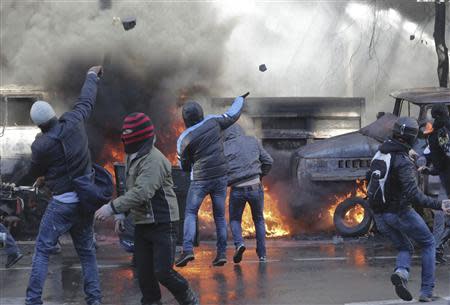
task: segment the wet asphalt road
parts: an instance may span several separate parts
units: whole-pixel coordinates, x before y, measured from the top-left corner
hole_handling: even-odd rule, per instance
[[[196,260],[184,268],[177,269],[188,279],[195,291],[199,292],[201,304],[360,304],[415,304],[398,301],[389,280],[394,262],[394,252],[386,243],[364,242],[346,242],[337,246],[330,242],[284,241],[268,241],[268,263],[259,263],[256,258],[254,241],[250,241],[242,263],[238,265],[232,264],[232,250],[229,245],[228,262],[224,267],[212,267],[211,262],[215,254],[214,242],[204,242],[196,251]],[[99,242],[98,261],[105,304],[139,304],[140,294],[133,270],[130,266],[130,257],[113,241]],[[64,241],[62,254],[51,256],[51,263],[44,296],[44,304],[84,304],[81,280],[81,269],[73,248],[69,242]],[[12,269],[0,268],[0,305],[23,304],[25,291],[31,266],[32,244],[22,244],[21,249],[28,255]],[[445,297],[450,296],[449,265],[437,267],[437,277],[436,294]],[[410,288],[416,298],[419,290],[420,280],[420,260],[415,258],[410,283]],[[175,304],[173,297],[163,288],[163,304]],[[432,304],[447,304],[446,299]],[[0,261],[4,265],[5,255]]]

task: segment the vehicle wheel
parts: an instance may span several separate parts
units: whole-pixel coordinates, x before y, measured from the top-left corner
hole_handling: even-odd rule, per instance
[[[367,201],[365,199],[358,197],[352,197],[347,199],[338,205],[335,211],[333,218],[336,229],[339,234],[345,237],[356,237],[361,236],[367,233],[370,229],[372,225],[373,219],[372,213],[369,206]]]

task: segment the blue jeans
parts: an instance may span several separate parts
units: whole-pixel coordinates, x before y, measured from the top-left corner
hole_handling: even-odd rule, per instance
[[[253,220],[255,226],[257,245],[256,250],[258,257],[266,256],[265,239],[265,224],[263,212],[264,208],[264,193],[261,185],[259,188],[254,190],[249,188],[232,188],[231,190],[229,202],[229,208],[230,224],[235,246],[236,248],[245,244],[242,235],[242,226],[241,228],[242,217],[246,203],[248,202],[250,206]]]
[[[19,254],[20,252],[18,248],[14,239],[8,230],[4,225],[0,223],[0,233],[6,233],[6,239],[7,237],[5,244],[5,251],[7,255]]]
[[[446,242],[450,239],[450,226],[448,226],[449,216],[445,215],[446,214],[442,211],[435,210],[434,212],[434,216],[433,233],[435,239],[436,245],[436,253],[442,256],[444,255],[444,246]]]
[[[186,206],[184,224],[183,252],[188,253],[192,253],[194,240],[196,233],[196,222],[199,209],[204,199],[208,195],[210,195],[212,201],[213,215],[216,227],[217,243],[217,254],[224,255],[226,251],[227,241],[227,228],[225,216],[225,207],[227,184],[227,177],[221,177],[219,178],[202,181],[192,181],[189,188],[186,201]]]
[[[422,272],[421,295],[431,297],[433,291],[435,279],[435,241],[433,236],[429,229],[420,215],[412,209],[408,209],[397,213],[391,213],[375,214],[375,220],[378,230],[390,239],[398,251],[396,266],[395,270],[400,272],[407,276],[409,273],[411,262],[411,257],[414,250],[411,240],[413,240],[422,248]]]
[[[26,305],[43,304],[41,296],[48,269],[49,255],[53,253],[59,237],[69,231],[81,263],[84,284],[85,300],[88,305],[101,301],[101,296],[93,234],[93,215],[83,213],[78,203],[72,204],[61,203],[53,199],[48,205],[41,221],[32,263],[32,268],[28,286],[26,293]]]

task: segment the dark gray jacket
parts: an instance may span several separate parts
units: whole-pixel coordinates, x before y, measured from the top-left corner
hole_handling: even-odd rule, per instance
[[[228,185],[233,185],[254,179],[268,174],[272,166],[273,160],[272,158],[262,146],[260,142],[254,137],[250,136],[246,136],[244,130],[237,124],[235,124],[224,131],[224,152],[228,162]]]
[[[388,195],[389,207],[388,212],[397,212],[406,209],[411,208],[412,205],[418,205],[427,208],[439,210],[441,209],[441,201],[426,195],[419,188],[416,179],[417,170],[413,162],[408,155],[409,147],[394,139],[388,139],[381,145],[380,150],[382,153],[386,154],[390,153],[393,157],[393,162],[392,162],[386,189]]]
[[[191,181],[202,181],[227,176],[227,162],[223,150],[223,144],[222,131],[226,129],[237,121],[241,114],[244,102],[244,98],[240,96],[234,100],[232,105],[227,112],[221,115],[211,115],[207,116],[200,122],[190,127],[183,132],[178,139],[177,144],[177,152],[180,166],[184,171],[191,172]]]

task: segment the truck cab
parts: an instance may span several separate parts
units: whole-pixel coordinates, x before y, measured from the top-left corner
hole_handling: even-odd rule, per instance
[[[390,94],[394,99],[393,113],[379,114],[376,121],[357,131],[315,142],[302,147],[295,151],[291,160],[291,173],[298,195],[290,204],[295,214],[302,215],[312,208],[310,202],[318,202],[317,209],[326,207],[330,200],[330,191],[341,194],[358,188],[357,181],[364,180],[372,158],[378,149],[379,145],[391,135],[392,127],[399,116],[407,116],[416,118],[422,128],[431,118],[431,108],[434,104],[443,103],[450,107],[450,88],[416,88],[396,91]],[[367,233],[372,223],[370,212],[364,198],[356,198],[347,196],[336,208],[334,214],[334,223],[339,234],[347,236],[357,236]],[[356,205],[363,207],[364,215],[361,221],[350,225],[345,222],[345,218]],[[430,178],[428,184],[428,177],[424,177],[424,189],[431,195],[436,195],[436,187],[440,183],[434,178]],[[420,154],[426,146],[426,140],[423,135],[419,133],[419,137],[414,149]]]

